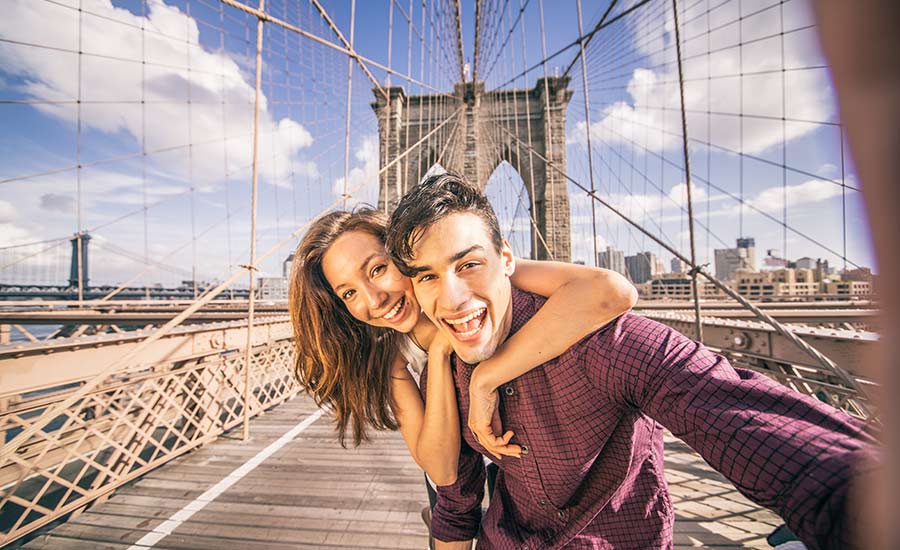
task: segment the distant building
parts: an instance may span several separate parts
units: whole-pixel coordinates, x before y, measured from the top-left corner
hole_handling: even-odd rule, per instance
[[[670,264],[672,273],[686,273],[688,270],[688,264],[676,257],[672,257]]]
[[[653,299],[691,300],[693,297],[691,279],[683,273],[670,273],[661,275],[642,285],[636,285],[642,297]],[[706,281],[698,281],[698,294],[701,299],[717,299],[725,297],[724,293],[716,286]]]
[[[746,249],[740,248],[732,249],[717,249],[714,251],[715,257],[715,267],[716,277],[724,281],[733,281],[736,273],[741,270],[748,271],[752,271],[749,261],[746,254]]]
[[[784,268],[788,267],[788,262],[785,258],[781,257],[781,252],[777,249],[768,249],[766,252],[766,256],[763,260],[762,269],[766,271],[771,270]]]
[[[658,275],[666,272],[666,268],[664,263],[661,258],[655,257],[655,267],[653,271],[653,276]]]
[[[737,249],[744,249],[750,271],[756,271],[755,240],[753,237],[744,237],[736,239]]]
[[[633,283],[639,284],[650,280],[656,275],[660,273],[657,257],[652,252],[642,252],[632,256],[625,257],[626,268]]]
[[[599,266],[608,269],[615,271],[623,275],[627,275],[624,252],[616,249],[612,246],[607,246],[605,251],[599,252]]]
[[[293,252],[284,260],[282,268],[282,276],[287,279],[290,278],[291,271],[294,257],[294,253]]]
[[[814,267],[815,273],[815,277],[816,281],[821,282],[826,280],[831,270],[829,267],[827,260],[817,259]]]
[[[829,281],[822,284],[824,293],[832,295],[867,295],[872,294],[872,283],[868,281],[856,281],[852,280],[848,281]]]
[[[863,267],[845,271],[841,274],[841,279],[844,281],[854,281],[867,282],[871,283],[873,279],[873,275],[871,269],[867,267]]]
[[[263,300],[268,300],[279,301],[288,299],[288,278],[284,277],[259,277],[257,280],[259,288],[257,296]]]
[[[755,242],[753,238],[737,238],[737,247],[732,249],[715,249],[715,265],[717,278],[726,281],[734,280],[736,273],[743,271],[755,271]]]
[[[774,296],[812,296],[820,293],[820,282],[815,280],[815,272],[811,269],[796,269],[787,268],[764,272],[737,272],[733,287],[739,294],[750,299],[759,299]]]

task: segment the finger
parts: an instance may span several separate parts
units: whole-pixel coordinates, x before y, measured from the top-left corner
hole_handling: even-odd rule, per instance
[[[483,442],[482,445],[489,454],[498,460],[502,460],[502,457],[497,450],[493,448],[489,445],[485,445]]]
[[[493,434],[503,434],[502,423],[499,414],[499,410],[495,408],[492,415],[491,420],[489,424],[492,429]]]
[[[480,441],[484,447],[494,454],[501,454],[507,456],[512,456],[521,457],[521,447],[518,445],[508,443],[513,436],[513,432],[509,431],[502,437],[486,437],[481,440]]]

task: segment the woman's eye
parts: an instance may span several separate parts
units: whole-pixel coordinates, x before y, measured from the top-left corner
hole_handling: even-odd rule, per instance
[[[347,290],[341,296],[344,301],[349,300],[355,294],[355,290]]]
[[[425,282],[433,279],[434,277],[435,276],[429,274],[427,275],[423,275],[417,280],[420,282]]]
[[[382,264],[380,264],[372,269],[371,276],[374,277],[379,275],[385,271],[386,269],[386,265]]]

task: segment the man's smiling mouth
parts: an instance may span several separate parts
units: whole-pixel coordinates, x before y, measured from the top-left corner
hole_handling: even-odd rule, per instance
[[[444,322],[450,327],[452,332],[460,339],[465,339],[475,335],[482,327],[486,318],[486,308],[482,307],[458,319],[444,319]]]

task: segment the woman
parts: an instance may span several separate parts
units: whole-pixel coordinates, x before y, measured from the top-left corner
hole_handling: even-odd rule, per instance
[[[331,212],[315,221],[295,251],[289,298],[295,345],[297,378],[319,405],[331,405],[335,415],[339,439],[343,446],[349,429],[355,445],[366,439],[368,428],[400,430],[414,460],[438,486],[455,482],[460,438],[459,420],[450,360],[452,349],[418,306],[410,280],[399,273],[384,248],[387,216],[373,209],[361,209],[354,212]],[[473,400],[489,402],[497,387],[565,351],[577,341],[631,308],[636,300],[636,291],[625,278],[615,272],[562,263],[519,260],[511,282],[521,289],[549,297],[542,309],[504,344],[492,358],[480,364],[473,373]],[[521,449],[508,443],[514,434],[510,432],[487,443],[495,454],[518,456]],[[417,378],[428,351],[428,383],[424,402],[418,388]]]

